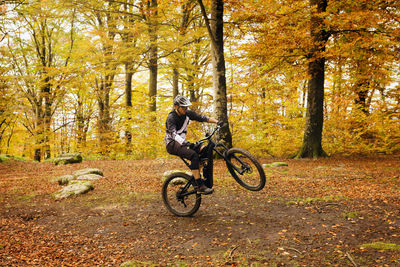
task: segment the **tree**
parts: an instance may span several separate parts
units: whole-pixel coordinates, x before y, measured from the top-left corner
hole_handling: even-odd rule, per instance
[[[224,4],[223,0],[212,0],[211,7],[211,24],[208,17],[202,0],[198,0],[204,18],[211,42],[211,51],[213,71],[214,98],[214,102],[216,118],[220,121],[228,122],[227,106],[226,83],[226,75],[223,39],[223,16]],[[225,127],[220,132],[219,139],[222,139],[226,143],[228,147],[232,147],[232,136],[229,127]]]
[[[395,152],[400,150],[398,119],[399,106],[398,67],[399,54],[400,5],[398,1],[286,0],[207,1],[195,0],[164,1],[160,0],[115,0],[35,1],[12,1],[0,6],[0,90],[0,132],[3,145],[7,144],[9,151],[23,151],[29,142],[34,144],[37,159],[54,153],[78,149],[84,153],[89,151],[92,143],[99,146],[104,154],[122,156],[121,151],[129,152],[132,157],[157,156],[164,151],[159,144],[163,134],[158,124],[147,127],[150,118],[157,122],[160,114],[165,114],[170,107],[165,98],[181,93],[191,98],[195,109],[208,109],[209,88],[212,81],[215,117],[221,120],[229,120],[229,131],[233,131],[236,145],[248,147],[257,155],[287,156],[297,152],[297,157],[319,157],[325,153],[377,151]],[[98,124],[93,128],[91,118],[96,118]],[[172,89],[166,84],[165,80],[171,81]],[[212,72],[208,67],[212,61]]]
[[[135,73],[142,63],[140,59],[142,54],[144,53],[140,47],[139,41],[140,37],[139,28],[139,20],[141,20],[141,15],[134,5],[135,1],[128,0],[123,4],[123,9],[120,17],[123,28],[120,33],[122,41],[121,45],[122,49],[120,57],[120,61],[124,64],[125,68],[125,107],[126,125],[125,134],[126,150],[127,154],[131,153],[130,147],[132,140],[132,134],[131,130],[132,116],[132,80]]]
[[[0,154],[8,152],[6,151],[2,151],[1,147],[7,147],[8,150],[10,139],[12,138],[14,126],[17,119],[16,113],[17,107],[17,103],[14,102],[15,96],[10,86],[7,76],[6,77],[7,70],[6,68],[0,67]],[[2,59],[6,58],[4,54],[0,52]],[[5,63],[0,60],[0,66]],[[8,138],[6,137],[8,133]]]
[[[205,96],[204,89],[208,82],[207,72],[206,70],[210,62],[209,43],[206,39],[207,37],[207,32],[204,32],[204,20],[202,15],[196,8],[197,2],[192,0],[188,0],[181,6],[177,21],[173,27],[176,37],[170,40],[174,45],[174,50],[169,58],[172,66],[173,77],[172,81],[173,87],[173,95],[175,97],[179,93],[178,86],[179,81],[181,81],[181,94],[187,95],[193,104],[192,109],[201,109],[201,99]]]
[[[78,151],[81,152],[86,148],[87,142],[87,136],[90,124],[91,121],[94,115],[94,107],[96,104],[96,99],[92,96],[87,88],[90,88],[90,85],[86,84],[85,79],[88,75],[83,74],[83,77],[79,77],[75,78],[71,88],[70,92],[72,99],[73,110],[75,118],[75,136],[77,144]],[[71,146],[67,147],[70,148]]]
[[[145,0],[145,6],[143,10],[143,16],[148,26],[147,32],[148,30],[150,45],[149,43],[148,65],[150,77],[149,78],[149,111],[154,113],[157,109],[157,100],[156,102],[157,94],[157,87],[158,65],[158,26],[158,5],[157,0]]]
[[[302,147],[301,148],[296,157],[298,158],[305,157],[311,157],[315,158],[326,155],[322,148],[322,138],[323,122],[324,118],[323,114],[324,92],[325,70],[325,62],[326,60],[323,54],[326,49],[326,43],[330,35],[325,26],[323,17],[320,15],[326,12],[327,4],[327,0],[310,0],[310,5],[312,9],[312,13],[310,21],[310,33],[312,46],[308,55],[308,73],[309,77],[307,95],[307,105],[306,122]]]
[[[181,13],[179,15],[180,22],[173,26],[173,27],[177,33],[177,37],[173,41],[176,45],[176,52],[172,53],[170,57],[170,61],[172,66],[172,76],[173,98],[175,98],[179,93],[180,68],[186,68],[182,62],[184,60],[185,50],[186,52],[183,42],[186,39],[190,24],[194,20],[190,17],[193,15],[193,11],[196,3],[192,0],[183,2],[180,8]],[[193,98],[190,99],[194,102]]]
[[[111,97],[114,86],[115,78],[117,74],[117,68],[120,64],[116,59],[116,39],[118,32],[118,10],[120,5],[114,1],[106,0],[102,1],[91,1],[87,8],[83,5],[83,10],[79,10],[85,14],[86,21],[91,24],[95,33],[97,38],[91,45],[92,47],[88,49],[87,53],[95,51],[95,56],[90,59],[90,64],[94,70],[94,90],[97,98],[98,110],[98,118],[97,125],[99,152],[104,155],[109,154],[111,145],[113,138],[111,108]]]
[[[30,113],[24,125],[35,138],[35,146],[34,159],[40,161],[42,157],[48,158],[51,156],[50,151],[50,140],[52,133],[51,127],[52,117],[57,106],[57,100],[61,99],[65,93],[63,84],[67,78],[65,71],[70,59],[73,41],[73,28],[74,15],[62,14],[57,8],[53,9],[49,8],[42,0],[31,4],[20,6],[15,10],[19,16],[13,21],[20,26],[21,31],[15,31],[8,39],[8,46],[11,56],[11,64],[14,74],[19,78],[14,81],[16,86],[31,106]],[[70,30],[69,35],[63,28],[69,21],[71,24],[65,28]],[[64,40],[71,44],[65,48]]]

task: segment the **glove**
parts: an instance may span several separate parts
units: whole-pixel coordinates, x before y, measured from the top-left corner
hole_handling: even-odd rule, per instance
[[[221,128],[226,126],[228,124],[223,121],[218,121],[217,125]]]

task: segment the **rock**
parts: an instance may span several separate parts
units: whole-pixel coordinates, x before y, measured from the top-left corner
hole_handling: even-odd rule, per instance
[[[168,176],[176,172],[182,172],[188,174],[190,176],[194,175],[189,171],[179,170],[169,170],[164,172],[162,177],[161,180],[163,183],[167,178]],[[183,180],[185,180],[184,178]]]
[[[53,196],[56,199],[62,199],[75,195],[83,194],[86,193],[94,188],[91,182],[87,181],[82,181],[72,180],[69,185],[54,193]]]
[[[95,168],[85,168],[87,169],[83,169],[75,171],[73,175],[76,177],[78,177],[84,175],[93,174],[101,176],[103,176],[103,172],[99,169]]]
[[[53,159],[52,160],[55,165],[58,165],[63,164],[63,165],[67,164],[78,163],[82,162],[82,156],[79,154],[63,154],[58,157]]]
[[[179,178],[175,179],[170,183],[175,186],[178,185],[183,185],[187,183],[187,180],[183,178]]]
[[[0,163],[5,162],[10,160],[25,161],[27,161],[24,158],[11,155],[5,154],[0,154]]]
[[[3,162],[10,160],[9,159],[7,155],[4,155],[0,154],[0,163]]]
[[[284,167],[289,165],[285,162],[274,162],[270,164],[263,164],[264,169],[265,168],[276,167]]]
[[[73,195],[83,194],[93,189],[94,189],[93,185],[90,181],[101,179],[104,176],[101,170],[93,168],[88,168],[86,169],[82,169],[75,172],[74,175],[64,175],[59,177],[57,181],[61,185],[68,185],[57,192],[53,193],[53,197],[56,199],[61,199],[66,198]]]
[[[101,179],[103,176],[96,174],[88,173],[90,174],[86,174],[80,175],[75,179],[78,180],[86,180],[90,181],[97,180]]]
[[[70,181],[75,180],[81,180],[92,181],[101,179],[103,176],[103,172],[99,169],[92,168],[88,168],[86,169],[82,169],[77,171],[72,175],[65,175],[58,177],[56,181],[61,185],[67,185]]]
[[[58,184],[61,185],[66,185],[75,178],[73,175],[64,175],[57,178],[57,180]]]

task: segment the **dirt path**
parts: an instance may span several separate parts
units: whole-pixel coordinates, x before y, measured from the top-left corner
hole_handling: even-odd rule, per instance
[[[62,166],[55,166],[48,163],[31,163],[11,162],[0,164],[0,265],[9,266],[37,265],[44,266],[95,265],[118,266],[127,261],[141,265],[237,265],[332,266],[398,266],[400,262],[400,161],[398,157],[366,159],[336,159],[287,161],[290,167],[267,169],[268,183],[264,191],[253,193],[240,188],[229,176],[222,162],[216,162],[215,194],[203,197],[201,208],[194,217],[186,218],[175,217],[166,210],[162,203],[160,193],[162,173],[174,166],[178,169],[185,169],[177,160],[113,161],[88,161],[81,164]],[[105,178],[95,183],[95,190],[81,196],[60,201],[53,200],[50,194],[61,187],[51,181],[59,175],[67,174],[86,167],[95,167],[103,170]],[[384,248],[374,249],[365,244],[385,244]],[[262,160],[266,163],[272,160]]]

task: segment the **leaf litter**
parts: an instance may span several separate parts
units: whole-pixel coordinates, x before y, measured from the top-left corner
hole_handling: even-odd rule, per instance
[[[192,218],[178,218],[169,213],[162,203],[160,191],[162,174],[169,169],[185,169],[183,163],[176,159],[160,160],[88,161],[74,165],[56,166],[49,163],[39,163],[10,161],[0,165],[0,265],[12,266],[45,265],[80,265],[84,266],[103,265],[118,266],[125,262],[133,262],[139,265],[163,266],[176,264],[189,265],[240,265],[263,264],[313,266],[329,265],[348,266],[393,266],[399,264],[400,251],[361,245],[370,243],[400,245],[400,160],[397,156],[368,158],[331,158],[316,160],[286,160],[289,166],[277,167],[266,167],[267,186],[261,192],[249,192],[239,186],[229,175],[223,162],[217,160],[215,170],[215,194],[203,197],[200,209]],[[57,176],[68,174],[83,168],[98,168],[102,170],[105,178],[94,183],[95,189],[86,194],[59,201],[52,199],[51,194],[61,188],[54,180]],[[262,159],[261,163],[272,164],[272,159]]]

